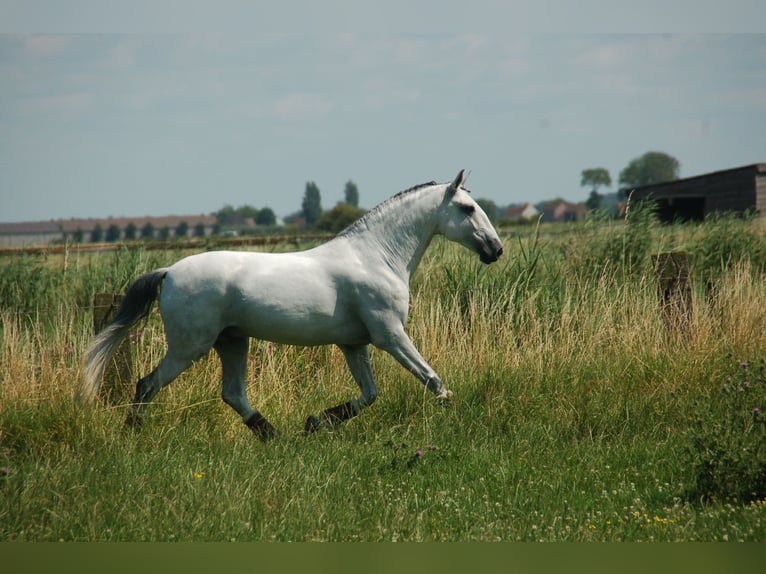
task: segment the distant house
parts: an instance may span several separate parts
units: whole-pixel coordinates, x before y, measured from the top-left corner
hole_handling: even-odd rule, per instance
[[[655,201],[658,208],[658,215],[661,221],[670,222],[677,220],[702,220],[710,214],[727,212],[740,214],[751,211],[762,217],[766,217],[766,163],[760,163],[657,184],[642,186],[626,192],[632,204],[648,200]]]
[[[52,220],[50,221],[34,222],[0,223],[0,246],[12,247],[34,245],[45,245],[51,242],[62,238],[62,232],[59,224]]]
[[[503,215],[502,219],[513,222],[526,222],[536,220],[539,216],[539,211],[530,203],[523,204],[525,205],[509,207]]]
[[[560,199],[545,203],[542,207],[542,222],[571,222],[583,220],[587,213],[587,207],[581,203],[571,203]]]
[[[136,233],[136,238],[142,237],[142,232],[151,233],[151,237],[159,237],[166,232],[169,237],[175,235],[182,223],[186,223],[189,237],[193,235],[198,227],[204,231],[204,235],[211,235],[218,219],[213,215],[186,215],[182,216],[112,218],[62,219],[38,222],[0,223],[0,246],[11,247],[21,246],[44,245],[56,241],[76,241],[80,235],[82,242],[90,242],[94,231],[100,226],[105,241],[108,229],[115,226],[119,233],[117,240],[125,239],[126,230],[132,225]]]

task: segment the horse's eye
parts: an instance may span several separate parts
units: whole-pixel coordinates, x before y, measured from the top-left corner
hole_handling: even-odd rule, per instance
[[[476,207],[472,204],[462,204],[458,207],[465,213],[469,215],[474,213]]]

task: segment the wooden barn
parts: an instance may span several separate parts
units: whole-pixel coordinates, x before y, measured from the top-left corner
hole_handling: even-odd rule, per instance
[[[658,216],[663,222],[704,220],[708,215],[716,213],[732,213],[743,214],[751,211],[762,217],[766,217],[766,163],[755,164],[662,183],[643,186],[627,191],[633,204],[650,199],[658,204]]]

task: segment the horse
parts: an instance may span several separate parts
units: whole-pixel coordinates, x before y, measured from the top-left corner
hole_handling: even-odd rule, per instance
[[[112,322],[94,337],[87,350],[78,396],[85,405],[94,403],[109,359],[134,324],[147,317],[158,298],[168,350],[154,370],[139,380],[125,424],[141,425],[147,406],[157,393],[213,348],[222,362],[222,398],[260,440],[266,441],[277,433],[275,428],[248,400],[245,381],[250,338],[297,346],[337,345],[343,353],[349,369],[362,394],[358,397],[308,417],[304,430],[308,433],[347,421],[378,398],[369,352],[370,344],[389,353],[443,403],[453,396],[404,331],[409,311],[409,283],[433,237],[438,234],[475,252],[486,265],[496,261],[503,252],[503,244],[486,214],[463,187],[465,177],[463,169],[452,182],[439,184],[433,181],[404,190],[376,206],[330,240],[311,249],[287,253],[212,251],[188,256],[165,268],[156,269],[137,278],[129,287]]]

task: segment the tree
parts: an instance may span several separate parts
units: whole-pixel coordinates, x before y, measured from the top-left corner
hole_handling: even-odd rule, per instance
[[[319,189],[315,183],[313,181],[307,182],[304,196],[302,202],[302,213],[307,227],[312,227],[318,222],[322,215],[321,198]]]
[[[609,172],[604,168],[593,168],[591,169],[586,169],[581,172],[581,187],[590,187],[594,192],[598,192],[598,188],[602,186],[611,186],[612,182]]]
[[[359,195],[358,188],[353,181],[350,180],[346,182],[344,192],[344,203],[353,207],[358,208],[359,200]]]
[[[181,221],[175,229],[175,236],[180,237],[187,237],[189,229],[189,224],[185,221]]]
[[[170,236],[170,228],[167,224],[160,229],[159,234],[159,238],[165,240],[169,238]]]
[[[620,173],[619,178],[619,182],[625,189],[678,179],[680,167],[679,161],[675,158],[662,152],[648,152],[640,157],[632,160]]]
[[[155,232],[155,227],[151,222],[147,222],[141,229],[141,239],[150,239],[154,238]]]
[[[120,227],[113,223],[107,229],[106,233],[105,238],[107,242],[115,242],[121,238],[121,232]]]
[[[316,224],[316,228],[320,230],[336,233],[342,230],[362,216],[364,211],[358,208],[345,203],[340,203],[328,211],[324,212],[320,219]]]
[[[130,222],[126,225],[125,232],[125,239],[130,240],[135,240],[137,236],[137,227],[134,222]]]
[[[232,206],[227,204],[222,208],[215,214],[218,222],[221,225],[226,225],[232,222],[235,216],[235,210]]]
[[[193,232],[193,236],[196,237],[204,237],[205,235],[205,227],[204,223],[200,221],[195,226]]]
[[[91,242],[97,243],[102,241],[104,232],[102,227],[100,224],[96,224],[96,225],[92,231],[90,236]]]
[[[236,213],[243,223],[245,219],[251,219],[254,221],[256,220],[259,214],[259,210],[253,206],[245,204],[236,209]]]
[[[84,239],[84,234],[83,230],[79,227],[78,226],[76,230],[74,233],[74,237],[73,239],[75,243],[83,243]]]
[[[268,226],[276,224],[276,216],[273,210],[268,207],[263,207],[259,212],[257,217],[255,221],[257,225],[263,225]]]

